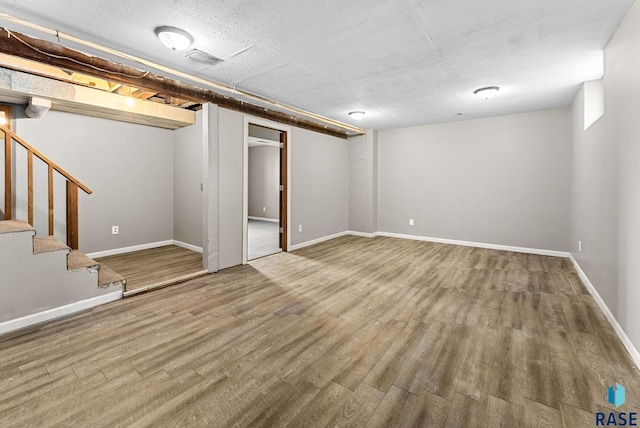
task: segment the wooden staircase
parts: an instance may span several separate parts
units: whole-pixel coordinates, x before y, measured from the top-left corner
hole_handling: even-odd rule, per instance
[[[88,303],[77,305],[78,302],[103,302],[106,295],[112,300],[122,293],[126,280],[108,267],[91,259],[79,251],[78,220],[78,189],[90,194],[91,190],[20,138],[7,127],[0,125],[0,132],[4,133],[5,148],[4,153],[4,219],[0,219],[0,314],[0,334],[30,324],[30,320],[42,321],[50,311],[51,315],[71,313],[77,307],[87,308]],[[48,226],[48,236],[38,236],[34,226],[34,187],[33,166],[34,156],[45,163],[48,169]],[[27,155],[27,220],[16,220],[13,199],[15,191],[13,166],[14,162],[14,145],[23,147]],[[53,182],[54,172],[66,179],[66,245],[54,237],[54,189]],[[59,307],[68,307],[69,311],[58,312]]]
[[[126,279],[108,267],[93,260],[84,254],[77,250],[73,250],[68,246],[60,242],[53,236],[40,237],[36,235],[35,229],[24,220],[5,220],[0,222],[0,245],[2,245],[2,239],[1,235],[8,234],[24,234],[25,237],[31,237],[34,256],[47,253],[62,252],[66,257],[66,269],[70,272],[85,269],[89,271],[94,271],[98,273],[98,279],[97,284],[99,288],[116,287],[123,287],[126,283]],[[36,259],[34,259],[34,265],[36,265]]]

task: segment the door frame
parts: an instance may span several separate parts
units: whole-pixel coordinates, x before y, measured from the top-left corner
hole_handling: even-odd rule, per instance
[[[290,223],[292,205],[291,200],[291,159],[292,127],[268,120],[248,115],[244,115],[243,173],[243,229],[242,264],[247,264],[248,260],[248,182],[249,128],[249,124],[253,124],[277,130],[286,133],[286,141],[285,145],[286,151],[286,182],[284,186],[286,201],[285,219],[280,218],[280,222],[285,224],[286,246],[283,250],[284,251],[291,247],[291,230]]]

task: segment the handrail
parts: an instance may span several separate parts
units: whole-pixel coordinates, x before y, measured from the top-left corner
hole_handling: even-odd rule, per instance
[[[34,227],[33,156],[39,157],[47,166],[48,172],[47,184],[48,190],[48,235],[54,235],[54,169],[66,179],[66,221],[67,245],[73,249],[78,249],[79,244],[78,231],[79,227],[78,216],[78,189],[82,189],[87,194],[91,195],[92,191],[52,161],[23,140],[7,127],[0,124],[0,131],[4,132],[5,152],[5,209],[4,216],[5,220],[11,220],[13,208],[13,173],[12,168],[13,156],[12,141],[17,141],[27,152],[27,165],[28,197],[27,201],[28,213],[28,223]]]
[[[33,154],[62,175],[68,180],[75,184],[86,193],[89,194],[94,193],[90,189],[75,178],[70,174],[37,150],[27,143],[21,138],[12,131],[5,126],[0,124],[0,130],[9,136]]]

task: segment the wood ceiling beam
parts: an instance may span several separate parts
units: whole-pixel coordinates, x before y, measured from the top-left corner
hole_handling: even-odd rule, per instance
[[[147,99],[157,94],[157,92],[153,91],[149,91],[145,89],[139,89],[132,94],[133,98],[142,99]]]
[[[201,88],[166,77],[93,56],[87,55],[60,45],[1,28],[0,33],[0,51],[15,56],[109,80],[136,87],[140,87],[187,101],[191,101],[200,103],[209,102],[228,109],[237,111],[281,123],[345,139],[350,136],[346,131],[245,102],[207,89]]]

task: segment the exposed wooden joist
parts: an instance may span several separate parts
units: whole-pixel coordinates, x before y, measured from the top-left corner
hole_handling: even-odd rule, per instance
[[[0,51],[5,53],[112,81],[156,91],[161,94],[169,95],[187,101],[192,101],[200,103],[209,102],[222,107],[285,124],[341,138],[347,139],[349,135],[346,131],[259,106],[169,78],[93,56],[90,56],[63,46],[2,28],[0,32]]]
[[[94,76],[87,76],[82,74],[76,73],[71,74],[71,80],[73,83],[77,83],[105,91],[109,91],[110,87],[109,82],[101,78],[98,78]]]
[[[13,103],[26,103],[30,97],[37,96],[51,100],[53,110],[63,111],[141,124],[155,126],[171,129],[175,129],[195,124],[195,115],[193,111],[172,107],[163,103],[159,104],[145,100],[136,100],[132,105],[128,104],[124,96],[71,83],[52,79],[21,71],[12,71],[0,66],[0,94],[4,97],[10,96]]]
[[[12,69],[18,71],[22,71],[41,76],[67,82],[71,82],[71,75],[65,72],[59,68],[10,55],[2,53],[0,53],[0,66]]]
[[[145,89],[139,89],[132,94],[133,98],[142,99],[147,99],[157,94],[157,92],[153,91],[149,91]]]

